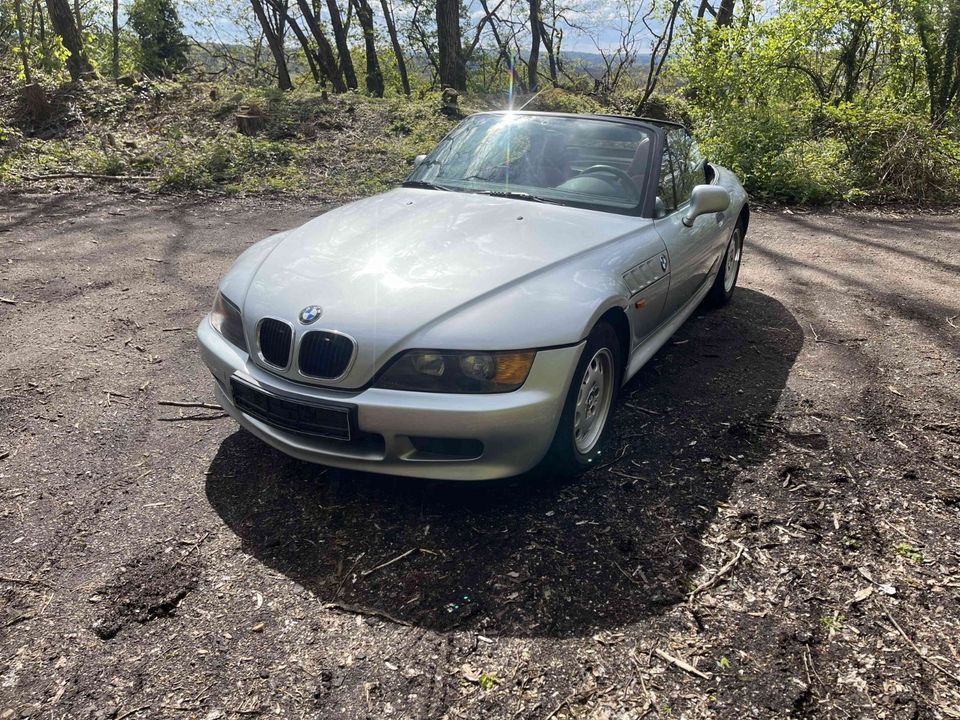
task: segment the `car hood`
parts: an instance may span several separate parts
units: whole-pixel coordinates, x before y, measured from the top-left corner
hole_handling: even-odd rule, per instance
[[[477,194],[403,188],[337,208],[284,235],[253,272],[242,305],[248,336],[253,338],[257,321],[267,316],[291,321],[298,334],[320,328],[347,334],[356,339],[358,351],[352,370],[338,384],[348,388],[364,385],[382,364],[400,350],[416,346],[417,336],[459,311],[591,249],[636,230],[644,221],[635,217]],[[322,306],[322,318],[306,328],[296,321],[301,310],[308,305]],[[471,347],[469,336],[452,349],[511,349],[507,347]],[[488,317],[490,323],[510,324],[510,317]]]

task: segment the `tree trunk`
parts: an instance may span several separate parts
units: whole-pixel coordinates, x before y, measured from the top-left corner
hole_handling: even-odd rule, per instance
[[[383,97],[384,91],[384,81],[377,54],[375,39],[375,31],[372,10],[367,0],[354,0],[357,17],[363,31],[366,57],[366,87],[368,92],[376,97]]]
[[[60,36],[65,49],[71,53],[67,59],[67,67],[71,77],[75,81],[86,75],[95,75],[93,68],[84,52],[81,35],[74,21],[74,16],[66,0],[46,0],[46,4],[54,32]]]
[[[298,24],[293,19],[288,16],[287,21],[301,45],[308,63],[312,76],[317,84],[321,84],[321,74],[318,68],[313,51],[305,34]]]
[[[545,24],[541,20],[541,38],[544,46],[547,52],[550,76],[553,87],[559,87],[559,70],[556,50],[551,33]]]
[[[264,36],[273,55],[277,69],[279,89],[285,91],[293,88],[281,40],[269,22],[261,0],[251,0],[251,4],[263,31]]]
[[[461,91],[466,90],[466,73],[460,31],[460,0],[437,0],[436,19],[438,42],[439,66],[439,78],[442,85],[452,87]]]
[[[336,0],[327,0],[327,5],[330,16],[331,26],[333,30],[339,58],[339,67],[344,76],[347,86],[351,89],[357,89],[358,83],[350,52],[347,32],[343,24],[339,7]]]
[[[330,80],[335,92],[345,92],[347,87],[333,51],[314,15],[307,0],[297,0],[305,21],[318,46],[317,55],[317,60],[323,74]]]
[[[716,16],[716,23],[718,27],[726,27],[731,25],[733,21],[735,5],[735,0],[721,0]]]
[[[541,36],[541,15],[540,0],[529,0],[531,40],[530,54],[528,60],[528,85],[530,93],[536,93],[538,89],[538,70]]]
[[[404,94],[410,96],[410,87],[406,65],[397,32],[394,20],[388,4],[388,0],[381,0],[381,4],[386,24],[396,59],[399,73]]]
[[[24,29],[21,0],[14,0],[14,5],[21,58],[26,84],[31,86],[32,80],[28,50],[26,43],[26,38]]]
[[[112,72],[114,79],[119,78],[119,0],[113,0],[112,9]]]
[[[311,47],[309,40],[297,21],[290,14],[288,0],[266,0],[267,3],[277,15],[281,17],[288,24],[300,43],[310,68],[313,77],[316,83],[321,83],[325,76],[317,64],[317,58],[316,54]]]

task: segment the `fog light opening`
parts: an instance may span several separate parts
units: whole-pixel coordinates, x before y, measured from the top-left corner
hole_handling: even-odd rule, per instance
[[[481,441],[473,439],[447,438],[415,436],[409,436],[410,442],[416,452],[410,459],[415,460],[476,460],[483,454],[484,445]]]

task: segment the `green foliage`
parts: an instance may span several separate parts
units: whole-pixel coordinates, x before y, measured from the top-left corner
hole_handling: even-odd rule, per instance
[[[171,75],[187,66],[186,52],[188,45],[186,37],[183,33],[183,25],[178,14],[173,0],[134,0],[129,10],[129,23],[139,38],[140,44],[139,65],[145,73],[162,76]]]
[[[923,561],[923,555],[909,543],[899,543],[896,549],[897,554],[905,558],[911,562],[918,563]]]
[[[495,674],[485,672],[480,676],[479,683],[480,686],[483,690],[488,691],[492,689],[502,682]]]
[[[845,620],[845,615],[838,613],[832,616],[825,615],[820,618],[821,625],[827,630],[833,632],[839,632],[843,627]]]
[[[153,161],[162,167],[160,188],[170,190],[197,190],[223,186],[230,190],[239,190],[252,188],[246,180],[265,172],[264,182],[275,187],[282,187],[292,183],[292,177],[283,182],[297,156],[297,150],[288,143],[264,139],[239,136],[222,136],[211,140],[202,140],[186,144],[174,141],[165,144]]]
[[[160,177],[151,187],[163,191],[276,192],[352,196],[382,191],[395,185],[409,173],[413,156],[431,149],[457,122],[440,113],[440,93],[429,93],[422,100],[399,97],[378,100],[356,93],[328,96],[309,87],[286,92],[227,81],[219,85],[148,79],[128,88],[103,79],[69,87],[57,96],[57,113],[48,126],[57,130],[48,140],[28,136],[39,128],[16,129],[0,105],[0,181],[11,187],[24,187],[23,175],[72,172]],[[235,116],[242,106],[258,109],[264,116],[264,128],[253,138],[237,134]]]
[[[598,97],[587,60],[571,58],[564,63],[562,88],[549,88],[536,96],[514,96],[515,105],[542,111],[642,115],[681,122],[693,128],[708,158],[733,169],[755,197],[786,202],[950,201],[960,193],[960,120],[956,95],[960,90],[960,0],[783,0],[775,12],[719,28],[713,19],[697,20],[688,4],[656,96],[644,98],[644,67],[633,67],[614,95]],[[217,74],[217,85],[186,81],[177,75],[187,64],[187,44],[174,0],[130,0],[128,28],[120,31],[120,74],[143,70],[154,77],[124,86],[90,80],[67,86],[62,45],[54,33],[29,33],[26,46],[34,78],[51,102],[39,112],[26,112],[17,91],[8,93],[0,107],[1,175],[14,184],[19,174],[78,169],[96,173],[157,175],[162,189],[278,190],[353,195],[386,189],[408,173],[412,156],[430,150],[455,122],[439,112],[441,98],[424,67],[408,51],[412,98],[402,96],[393,52],[385,36],[377,34],[387,98],[377,102],[356,91],[330,96],[316,86],[297,44],[287,37],[295,91],[270,90],[269,53],[257,55],[250,43],[205,48],[191,58]],[[470,61],[469,93],[460,97],[460,111],[507,107],[511,84],[503,59],[481,45]],[[85,14],[85,48],[101,72],[113,64],[109,4],[100,4]],[[0,0],[0,71],[13,89],[21,66],[11,0]],[[238,137],[235,117],[242,109],[265,118],[257,138]],[[260,31],[247,3],[234,3],[230,22],[256,35]],[[219,18],[225,5],[194,0],[194,5]],[[366,48],[354,47],[354,65],[361,70]]]
[[[553,112],[578,113],[598,113],[603,111],[601,104],[589,96],[572,93],[559,88],[549,88],[538,95],[526,105],[525,109],[530,110]]]
[[[720,28],[688,17],[687,33],[681,38],[672,72],[689,109],[689,118],[709,157],[737,172],[754,195],[790,202],[816,203],[837,200],[940,200],[952,198],[959,188],[957,127],[946,125],[934,129],[928,118],[929,97],[917,74],[924,52],[911,23],[908,10],[899,0],[790,0],[777,15],[753,24]]]

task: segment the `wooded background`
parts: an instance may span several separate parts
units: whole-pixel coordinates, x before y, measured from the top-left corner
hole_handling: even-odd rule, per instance
[[[170,96],[172,83],[206,93],[239,88],[258,112],[265,103],[263,92],[272,87],[280,93],[404,99],[441,105],[431,94],[450,87],[462,94],[461,107],[513,107],[653,115],[689,123],[711,156],[740,173],[754,194],[793,202],[920,200],[949,201],[960,187],[957,101],[960,96],[960,0],[785,0],[771,4],[744,0],[409,0],[123,0],[0,0],[0,69],[16,92],[0,122],[1,177],[11,183],[14,159],[23,176],[22,142],[51,134],[50,100],[66,87],[104,94],[104,80]],[[267,104],[284,103],[273,95]]]

